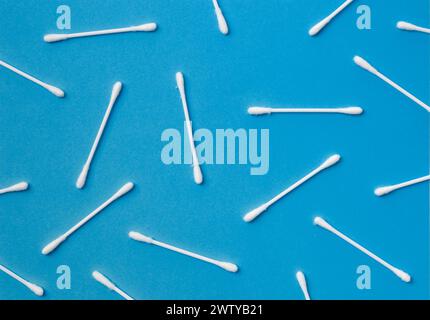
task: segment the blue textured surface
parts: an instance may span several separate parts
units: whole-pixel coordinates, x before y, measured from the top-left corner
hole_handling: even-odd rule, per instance
[[[313,299],[427,299],[429,295],[429,227],[428,184],[422,184],[379,199],[372,194],[375,186],[396,183],[427,174],[429,165],[429,125],[427,112],[351,62],[353,55],[359,54],[425,101],[430,101],[429,89],[430,51],[428,35],[398,31],[394,26],[399,19],[429,26],[429,5],[427,1],[372,1],[372,31],[360,31],[355,27],[357,5],[369,3],[357,0],[317,37],[309,37],[306,30],[340,4],[341,0],[319,1],[272,0],[268,1],[220,0],[232,33],[227,38],[219,33],[211,1],[192,0],[66,1],[72,10],[72,32],[118,27],[154,21],[160,25],[157,32],[79,39],[49,45],[42,41],[43,34],[56,32],[56,8],[64,1],[0,1],[0,58],[67,91],[63,101],[1,67],[0,72],[0,180],[3,187],[25,179],[32,185],[28,192],[0,196],[0,262],[46,289],[45,299],[115,299],[119,298],[91,278],[93,269],[103,272],[131,295],[140,299],[303,299],[294,275],[299,268],[306,273]],[[183,127],[183,113],[173,76],[181,69],[186,77],[190,110],[195,128],[270,128],[270,172],[265,176],[249,176],[249,166],[203,166],[205,185],[195,186],[189,166],[165,166],[160,160],[162,130]],[[360,118],[336,115],[282,115],[259,118],[246,115],[246,108],[253,103],[275,106],[325,106],[360,105],[367,111]],[[336,151],[343,156],[342,162],[301,187],[273,207],[253,224],[243,223],[241,216],[291,184]],[[81,219],[128,181],[136,182],[137,188],[95,218],[49,257],[39,254],[43,246]],[[186,257],[128,239],[127,232],[132,229],[209,256],[237,263],[241,269],[236,275]],[[119,79],[126,86],[112,114],[84,190],[77,190],[74,185],[104,114],[113,83]],[[413,284],[403,283],[392,273],[332,235],[312,225],[313,216],[320,215],[365,246],[413,276]],[[32,299],[36,296],[5,275],[0,273],[0,299]],[[56,289],[56,268],[63,263],[72,269],[72,290]],[[370,265],[372,272],[372,290],[356,289],[357,265]]]

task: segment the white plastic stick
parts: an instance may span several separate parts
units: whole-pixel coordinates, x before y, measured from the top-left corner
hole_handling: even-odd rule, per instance
[[[277,108],[263,107],[253,106],[248,108],[248,113],[252,115],[262,115],[274,113],[334,113],[352,115],[359,115],[363,113],[363,109],[359,107],[351,106],[353,107],[333,108]]]
[[[98,271],[94,271],[92,274],[93,278],[97,281],[111,290],[117,293],[125,299],[128,300],[135,300],[130,296],[119,288],[111,281],[105,276],[99,272]]]
[[[430,112],[430,107],[419,99],[403,88],[388,78],[383,74],[380,72],[368,62],[366,60],[359,56],[355,56],[353,60],[357,65],[371,73],[375,75],[403,94],[425,109],[429,112]]]
[[[44,294],[44,290],[43,288],[24,279],[10,270],[6,267],[0,264],[0,271],[2,271],[11,277],[25,286],[38,296],[43,296]]]
[[[309,34],[310,36],[314,36],[318,34],[327,24],[343,10],[354,1],[352,0],[346,0],[344,3],[328,16],[322,20],[314,26],[309,30]]]
[[[307,285],[306,279],[304,274],[302,271],[298,271],[296,274],[296,278],[302,291],[304,295],[306,300],[311,300],[308,290]]]
[[[405,272],[391,265],[387,262],[374,254],[342,233],[333,227],[323,219],[320,217],[316,217],[314,220],[314,224],[319,226],[331,232],[350,244],[351,245],[364,253],[388,269],[398,276],[402,281],[407,282],[411,282],[411,276]]]
[[[6,193],[23,191],[27,190],[29,185],[27,182],[20,182],[20,183],[1,189],[0,190],[0,194],[4,194]]]
[[[336,154],[331,156],[326,160],[319,166],[304,177],[299,180],[282,192],[269,201],[265,203],[257,208],[247,213],[242,219],[246,222],[251,222],[264,212],[273,204],[298,187],[302,184],[322,171],[332,166],[337,163],[341,159],[340,155]]]
[[[113,202],[121,197],[126,194],[134,188],[134,183],[128,182],[122,187],[111,197],[96,209],[62,235],[45,246],[42,251],[42,254],[47,255],[53,251],[62,243],[72,234],[94,217],[109,205]]]
[[[195,146],[192,125],[189,114],[186,96],[184,78],[182,72],[176,72],[176,79],[178,90],[179,90],[184,112],[187,129],[190,147],[191,149],[193,165],[193,170],[194,180],[196,184],[202,184],[203,180],[203,177],[198,158]]]
[[[46,83],[22,71],[9,64],[4,61],[0,60],[0,65],[31,81],[35,83],[44,88],[56,96],[62,99],[65,95],[64,91],[56,87]]]
[[[430,175],[428,175],[401,183],[395,185],[380,187],[375,189],[374,193],[378,196],[382,196],[392,192],[392,191],[416,184],[430,180]]]
[[[227,23],[225,18],[219,5],[217,0],[213,0],[213,4],[214,6],[220,32],[224,34],[225,35],[229,34],[227,33],[229,32]]]
[[[129,237],[134,240],[141,242],[143,242],[161,247],[173,251],[204,261],[215,265],[227,271],[232,272],[238,272],[238,266],[232,263],[220,261],[203,256],[177,247],[161,242],[137,232],[131,231],[129,233]]]
[[[111,29],[95,31],[84,32],[68,34],[48,34],[44,36],[44,42],[55,42],[76,38],[94,36],[112,34],[124,33],[129,32],[149,32],[156,31],[157,27],[156,23],[149,23],[140,25],[122,28]]]
[[[122,82],[116,82],[113,87],[113,88],[109,104],[101,124],[94,142],[91,149],[88,157],[76,182],[76,186],[78,189],[82,189],[86,183],[87,175],[91,165],[94,156],[101,138],[107,123],[113,107],[121,91],[122,87]]]
[[[430,29],[418,26],[411,23],[406,22],[402,21],[399,21],[397,24],[397,28],[402,30],[411,31],[416,31],[425,33],[430,34]]]

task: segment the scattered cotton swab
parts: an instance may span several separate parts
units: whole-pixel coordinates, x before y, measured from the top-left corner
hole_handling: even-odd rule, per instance
[[[381,73],[368,62],[361,57],[359,56],[355,56],[353,60],[357,65],[371,73],[375,75],[403,94],[425,109],[429,112],[430,112],[430,106],[429,106],[423,102],[394,82]]]
[[[76,185],[77,188],[82,189],[86,182],[87,175],[91,165],[92,160],[94,156],[108,120],[113,107],[121,91],[122,87],[121,82],[116,82],[113,87],[113,88],[109,104],[99,129],[97,135],[93,144],[86,162],[83,167],[81,172],[77,180]]]
[[[183,249],[179,248],[173,246],[153,239],[137,232],[131,231],[129,233],[129,237],[134,240],[162,247],[166,249],[180,253],[215,265],[227,271],[232,272],[237,272],[239,268],[235,264],[227,262],[220,261],[203,256]]]
[[[43,248],[42,253],[45,255],[47,255],[53,251],[71,235],[90,220],[94,217],[109,205],[113,202],[121,197],[126,194],[134,188],[134,183],[128,182],[122,187],[111,197],[96,209],[74,226],[62,235],[56,239],[51,242]]]
[[[391,271],[401,279],[405,282],[410,282],[411,278],[409,274],[391,265],[368,250],[345,235],[333,227],[320,217],[316,217],[314,220],[314,224],[319,226],[331,232],[350,244],[370,257]]]
[[[92,274],[93,278],[97,281],[111,290],[117,293],[125,299],[128,300],[135,300],[126,293],[119,288],[111,281],[105,276],[99,272],[98,271],[94,271]]]
[[[411,23],[406,22],[402,21],[399,21],[397,24],[397,28],[402,30],[411,31],[416,31],[425,33],[430,34],[430,29],[418,26]]]
[[[0,61],[0,65],[6,68],[31,81],[35,83],[44,88],[56,96],[60,98],[64,98],[65,94],[62,90],[56,87],[46,83],[24,72],[5,62],[1,60]]]
[[[374,192],[376,196],[382,196],[392,192],[392,191],[416,184],[430,180],[430,174],[426,176],[422,177],[411,180],[401,183],[394,185],[376,188]]]
[[[248,108],[248,113],[251,115],[262,115],[276,113],[334,113],[352,115],[359,115],[363,113],[363,109],[359,107],[355,107],[333,108],[275,108],[263,107],[253,106]]]
[[[220,7],[217,0],[213,0],[213,4],[214,6],[220,32],[224,34],[225,35],[229,34],[227,33],[229,32],[227,23]]]
[[[20,183],[13,185],[12,186],[1,189],[0,190],[0,194],[4,194],[7,193],[23,191],[27,190],[29,186],[27,182],[20,182]]]
[[[250,222],[257,218],[261,214],[265,211],[273,204],[295,189],[308,180],[322,171],[332,166],[337,163],[341,159],[340,155],[336,154],[331,156],[326,160],[317,168],[312,171],[304,177],[299,180],[282,192],[269,201],[265,203],[257,208],[247,213],[242,219],[246,222]]]
[[[44,295],[44,291],[43,288],[24,279],[10,270],[4,266],[0,264],[0,271],[2,271],[11,277],[25,286],[35,294],[38,296],[42,296]]]
[[[327,24],[343,10],[354,1],[352,0],[346,0],[345,2],[332,13],[314,26],[309,30],[309,34],[310,36],[314,36],[318,34]]]
[[[189,114],[186,96],[185,90],[185,86],[183,74],[180,72],[176,72],[176,79],[178,90],[179,90],[184,112],[187,129],[190,147],[191,149],[193,165],[193,171],[194,179],[196,184],[201,184],[203,181],[203,177],[198,158],[195,146],[193,132],[192,125]]]
[[[306,279],[304,274],[302,271],[298,271],[296,274],[296,278],[302,291],[304,295],[306,300],[311,300],[308,290],[307,285]]]
[[[122,28],[104,30],[85,32],[76,33],[68,34],[48,34],[44,36],[44,42],[56,42],[70,39],[75,38],[95,36],[102,35],[114,34],[130,32],[149,32],[156,31],[157,27],[156,23],[149,23],[140,25]]]

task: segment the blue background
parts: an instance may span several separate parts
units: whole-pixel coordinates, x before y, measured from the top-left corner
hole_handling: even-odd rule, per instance
[[[427,174],[429,165],[429,121],[426,111],[351,62],[357,53],[425,101],[429,101],[430,48],[428,35],[398,31],[394,24],[401,19],[425,26],[429,25],[429,1],[356,1],[315,38],[307,36],[308,29],[340,4],[340,0],[315,1],[311,0],[223,0],[219,1],[232,32],[226,37],[219,32],[211,1],[186,0],[10,1],[0,1],[0,58],[66,91],[67,96],[63,100],[1,67],[0,74],[0,180],[3,187],[26,179],[31,185],[30,191],[0,196],[0,262],[46,289],[45,299],[120,299],[117,295],[93,280],[90,273],[97,268],[137,299],[303,299],[294,274],[300,268],[307,275],[311,296],[315,299],[429,299],[429,225],[428,184],[422,184],[379,198],[372,195],[375,186],[393,184]],[[270,172],[264,176],[249,176],[250,165],[203,165],[204,186],[194,185],[190,166],[166,166],[160,161],[162,131],[168,128],[183,129],[183,115],[174,76],[179,69],[185,73],[190,110],[195,128],[270,128]],[[138,33],[72,40],[53,44],[43,43],[43,34],[56,32],[57,6],[65,3],[72,8],[72,32],[128,26],[154,21],[160,26],[156,33]],[[275,107],[360,105],[367,111],[360,117],[333,115],[279,115],[253,118],[246,113],[247,106],[260,104]],[[331,153],[340,153],[343,161],[294,191],[252,224],[245,224],[241,218],[246,212],[263,203],[320,164]],[[233,274],[160,248],[134,242],[127,237],[128,230],[136,230],[172,244],[240,265],[240,273]],[[101,213],[48,257],[40,255],[41,248],[81,219],[128,181],[136,182],[136,189]],[[389,262],[413,275],[413,282],[407,285],[386,269],[334,236],[312,225],[313,217],[318,214]],[[83,191],[74,186],[104,114],[114,81],[123,81],[124,89],[113,111]],[[36,296],[4,274],[0,274],[0,299],[32,299]],[[372,10],[372,31],[356,28],[356,7],[368,3]],[[64,263],[72,269],[72,290],[58,290],[56,268]],[[364,263],[372,269],[372,290],[358,290],[356,268]]]

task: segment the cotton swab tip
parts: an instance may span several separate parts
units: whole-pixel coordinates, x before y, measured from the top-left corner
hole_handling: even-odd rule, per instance
[[[330,226],[323,218],[319,217],[315,217],[313,222],[314,222],[315,225],[325,228],[330,228]]]
[[[68,35],[62,34],[48,34],[44,36],[44,41],[47,42],[51,43],[54,42],[65,40],[68,38]]]
[[[343,108],[342,111],[344,114],[355,115],[359,115],[363,113],[363,109],[360,107],[346,107],[348,108]]]
[[[151,32],[156,30],[157,28],[157,24],[155,23],[146,23],[148,24],[143,24],[139,26],[136,27],[137,32],[138,31],[142,31]]]
[[[243,218],[244,221],[246,222],[250,222],[257,218],[257,217],[265,211],[266,211],[268,207],[265,204],[247,213]]]
[[[51,85],[45,85],[45,88],[49,91],[56,96],[60,98],[63,98],[65,95],[64,91],[58,88]]]
[[[337,154],[330,156],[321,166],[322,169],[324,169],[334,165],[335,164],[340,161],[341,157],[339,154]]]
[[[382,196],[387,194],[393,191],[395,189],[389,186],[386,187],[382,187],[376,188],[374,192],[376,196]]]
[[[406,30],[408,31],[412,31],[416,30],[416,26],[413,24],[403,21],[399,21],[396,26],[397,26],[398,29]]]
[[[42,250],[42,254],[44,255],[48,255],[49,254],[57,248],[60,244],[66,240],[66,237],[62,236],[54,240],[43,248]]]
[[[151,244],[153,243],[153,239],[150,237],[148,237],[138,232],[132,231],[130,231],[129,234],[128,234],[131,239],[141,242],[143,242]]]
[[[27,182],[21,182],[19,183],[14,185],[9,188],[8,188],[10,192],[24,191],[28,189],[29,185]]]
[[[88,173],[89,167],[85,166],[79,176],[76,182],[76,186],[78,189],[82,189],[84,186],[86,182],[86,180]]]
[[[366,70],[372,73],[376,73],[378,72],[371,64],[361,57],[359,56],[355,56],[353,59],[353,60],[357,65]]]
[[[194,179],[195,183],[199,185],[203,183],[203,177],[201,169],[199,165],[194,165],[193,170]]]
[[[124,195],[130,191],[134,188],[134,183],[130,182],[128,182],[122,187],[121,188],[115,195],[115,197],[120,197]]]
[[[43,296],[44,294],[44,289],[36,285],[31,283],[27,283],[26,285],[32,292],[38,296]]]
[[[271,108],[261,107],[249,107],[248,109],[248,113],[251,115],[258,115],[271,114]]]
[[[395,268],[394,268],[393,272],[403,281],[407,283],[411,282],[412,279],[410,275],[407,273],[399,269]]]
[[[115,100],[119,95],[121,91],[123,86],[121,82],[120,83],[119,81],[115,83],[113,87],[112,94],[112,99],[114,99]]]
[[[318,34],[328,23],[330,20],[326,18],[324,19],[312,27],[308,32],[310,36],[314,36]]]
[[[239,270],[238,266],[232,263],[226,262],[220,262],[218,265],[225,270],[231,272],[235,273],[236,272]]]
[[[184,77],[182,72],[177,72],[176,75],[176,80],[177,84],[179,87],[183,87],[184,85]]]
[[[104,285],[111,290],[114,290],[116,286],[106,277],[104,275],[97,271],[94,271],[92,274],[93,278],[97,281]]]

